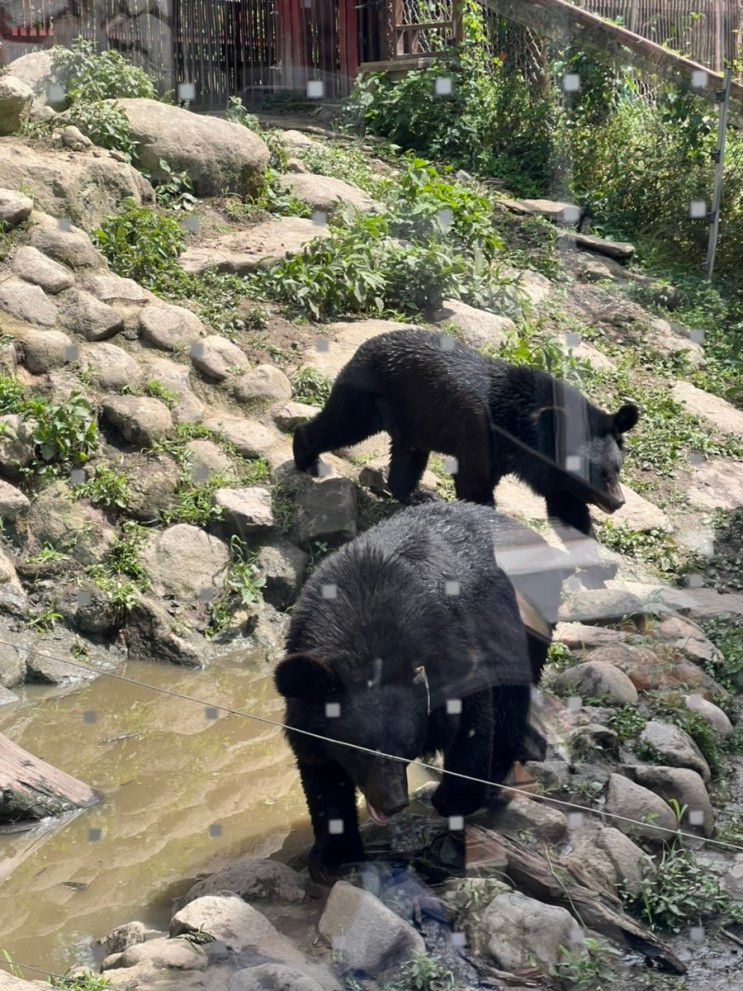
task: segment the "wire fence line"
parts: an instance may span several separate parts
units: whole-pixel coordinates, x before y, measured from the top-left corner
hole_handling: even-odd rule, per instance
[[[287,733],[296,733],[322,742],[345,747],[381,759],[395,761],[477,784],[486,785],[511,794],[518,790],[513,786],[449,770],[419,759],[410,761],[405,758],[291,725],[254,712],[202,699],[186,693],[172,690],[114,672],[105,671],[101,672],[82,662],[46,652],[46,656],[89,673],[93,672],[102,677],[108,677],[136,687],[198,705],[205,710],[216,710],[228,715],[240,717],[282,730]],[[653,829],[666,834],[743,854],[743,845],[701,836],[681,829],[672,829],[619,814],[544,795],[536,796],[526,792],[519,792],[522,797],[540,804],[545,803],[569,811],[646,828],[651,825]],[[15,646],[12,642],[0,638],[0,644]]]

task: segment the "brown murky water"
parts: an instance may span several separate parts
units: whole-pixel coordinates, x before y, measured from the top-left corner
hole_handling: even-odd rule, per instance
[[[92,938],[104,934],[117,924],[137,918],[160,927],[167,923],[173,898],[183,893],[195,875],[244,855],[267,856],[281,850],[286,857],[311,839],[294,762],[280,730],[237,716],[208,713],[203,706],[103,677],[73,691],[26,687],[21,703],[0,709],[0,731],[44,759],[84,780],[103,794],[102,804],[64,820],[46,823],[30,831],[0,834],[0,950],[6,949],[15,960],[60,973],[82,959]],[[202,672],[185,671],[169,665],[129,663],[122,673],[129,677],[220,704],[281,719],[283,705],[274,690],[263,660],[243,656],[227,657]]]

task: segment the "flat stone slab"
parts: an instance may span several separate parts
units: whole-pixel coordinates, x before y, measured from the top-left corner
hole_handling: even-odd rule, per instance
[[[624,484],[622,488],[625,498],[625,505],[613,514],[608,514],[592,506],[592,514],[600,522],[609,521],[616,526],[624,526],[630,529],[641,531],[659,529],[670,531],[671,525],[665,512]]]
[[[579,249],[596,253],[621,261],[628,261],[635,254],[635,246],[629,242],[609,240],[592,235],[580,233],[570,233],[566,232],[560,234],[558,240],[575,244]]]
[[[309,205],[313,210],[329,215],[336,211],[341,206],[350,206],[362,212],[371,212],[376,205],[372,197],[356,186],[337,178],[306,172],[308,173],[294,173],[285,175],[282,180],[290,192],[296,197]]]
[[[442,308],[435,313],[433,318],[438,323],[444,324],[449,323],[455,326],[462,341],[469,346],[475,348],[490,347],[497,349],[502,345],[507,334],[516,328],[513,320],[472,306],[459,300],[448,299],[443,301]]]
[[[554,222],[577,224],[584,212],[583,208],[575,204],[563,201],[553,201],[546,199],[523,199],[521,203],[529,213],[542,216]]]
[[[180,256],[179,263],[188,274],[198,274],[210,269],[239,274],[245,274],[259,267],[268,266],[290,255],[300,252],[306,244],[318,237],[327,237],[330,233],[326,223],[315,223],[310,219],[295,217],[280,217],[256,225],[246,230],[225,235],[209,244],[189,248]]]
[[[686,408],[690,412],[703,418],[711,423],[721,432],[743,436],[743,411],[736,409],[733,405],[714,395],[699,389],[690,383],[678,380],[673,386],[671,392],[674,399]]]
[[[722,459],[711,459],[694,469],[685,493],[688,501],[693,505],[705,509],[716,509],[733,510],[743,505],[743,462],[724,458]]]

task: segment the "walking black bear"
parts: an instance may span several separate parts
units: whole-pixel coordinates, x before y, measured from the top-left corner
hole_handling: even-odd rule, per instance
[[[624,504],[618,476],[623,462],[623,435],[638,422],[638,408],[629,403],[613,414],[607,414],[586,400],[577,390],[541,371],[486,357],[451,338],[420,330],[387,332],[364,343],[339,375],[322,412],[294,433],[294,458],[297,469],[317,474],[319,454],[358,442],[384,429],[392,437],[389,482],[391,493],[402,502],[411,502],[432,450],[456,457],[455,487],[458,498],[493,506],[493,489],[503,475],[514,473],[545,499],[549,516],[587,535],[592,534],[589,503],[613,513]]]
[[[446,771],[501,783],[521,751],[529,706],[532,675],[525,633],[513,587],[496,562],[493,538],[496,515],[491,508],[462,503],[435,503],[406,509],[368,531],[326,559],[309,579],[293,611],[284,658],[274,671],[277,688],[286,699],[286,725],[330,740],[288,730],[288,738],[296,756],[315,834],[310,866],[315,877],[333,875],[342,864],[364,859],[354,799],[357,788],[365,795],[371,816],[380,823],[407,805],[406,765],[415,758],[442,750]],[[433,795],[433,805],[444,816],[465,816],[486,804],[491,789],[484,783],[446,774]]]

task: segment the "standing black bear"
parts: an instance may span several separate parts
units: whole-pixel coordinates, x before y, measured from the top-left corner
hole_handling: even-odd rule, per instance
[[[358,442],[384,429],[392,437],[389,482],[391,493],[403,503],[411,500],[432,450],[456,457],[455,487],[458,498],[493,506],[493,489],[503,475],[514,473],[546,500],[548,515],[589,536],[592,531],[588,505],[593,504],[614,513],[624,502],[618,478],[623,461],[622,435],[638,422],[638,408],[627,403],[614,414],[603,412],[570,386],[544,372],[485,357],[451,338],[420,330],[385,333],[364,343],[338,376],[323,411],[294,433],[294,460],[298,469],[316,474],[319,454]]]
[[[288,738],[296,756],[316,838],[309,866],[315,876],[327,876],[343,864],[363,859],[363,847],[358,829],[355,796],[357,788],[365,795],[371,816],[380,823],[407,805],[406,764],[418,757],[443,750],[445,770],[500,783],[520,754],[530,699],[531,673],[525,634],[512,585],[495,560],[493,536],[496,515],[490,508],[461,503],[438,503],[407,509],[366,532],[325,560],[308,581],[293,612],[285,657],[275,669],[277,690],[286,698],[286,725],[330,740],[288,730]],[[432,796],[435,808],[444,816],[463,816],[475,811],[488,801],[488,785],[447,774]]]

